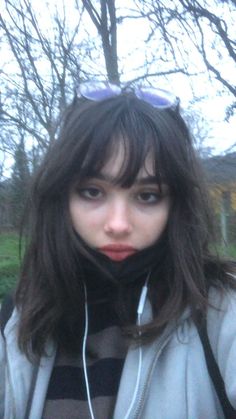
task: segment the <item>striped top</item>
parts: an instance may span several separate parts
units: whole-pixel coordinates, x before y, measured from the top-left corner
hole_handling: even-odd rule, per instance
[[[87,341],[86,354],[87,369],[90,392],[94,414],[96,419],[111,419],[113,412],[125,356],[127,351],[127,345],[125,339],[122,335],[119,319],[111,303],[107,302],[91,303],[88,306],[89,320],[89,333]],[[91,419],[88,406],[83,367],[81,353],[77,356],[68,356],[59,349],[49,384],[42,419]]]
[[[136,321],[136,313],[141,289],[150,270],[162,259],[165,248],[162,243],[161,243],[139,252],[121,263],[113,263],[106,257],[93,251],[94,255],[101,266],[110,273],[110,277],[114,278],[113,282],[100,270],[89,262],[83,261],[84,276],[88,293],[88,336],[86,348],[86,359],[89,387],[95,419],[108,419],[112,418],[124,362],[128,347],[128,342],[122,334],[122,325],[134,325]],[[48,388],[42,419],[91,419],[88,406],[82,359],[81,353],[73,357],[66,354],[59,349],[57,355]]]

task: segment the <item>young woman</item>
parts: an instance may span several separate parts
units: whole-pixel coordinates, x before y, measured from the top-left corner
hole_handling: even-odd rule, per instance
[[[80,92],[65,114],[58,139],[48,152],[34,180],[30,198],[29,232],[30,236],[19,283],[15,295],[15,308],[4,328],[0,343],[0,417],[6,419],[137,419],[215,419],[234,416],[236,405],[236,296],[233,266],[212,255],[209,248],[213,243],[209,206],[202,173],[192,145],[190,134],[179,112],[178,102],[173,95],[161,90],[148,88],[122,92],[119,87],[107,84],[87,84],[81,86]],[[216,372],[221,392],[211,376]],[[209,365],[215,357],[216,362],[212,375]]]

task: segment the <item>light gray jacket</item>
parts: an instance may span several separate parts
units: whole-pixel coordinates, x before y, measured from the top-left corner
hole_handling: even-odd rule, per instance
[[[202,346],[196,329],[190,318],[188,309],[181,318],[177,330],[174,325],[170,325],[161,336],[152,343],[142,348],[142,362],[141,377],[135,402],[128,419],[220,419],[224,417],[208,373]],[[18,349],[16,336],[18,320],[18,314],[15,309],[5,328],[5,339],[0,338],[0,419],[42,419],[42,415],[47,388],[54,362],[56,349],[52,344],[48,344],[47,351],[50,356],[42,358],[38,366],[33,366]],[[229,292],[221,296],[219,292],[212,289],[210,295],[210,300],[218,309],[209,308],[207,320],[209,338],[226,387],[226,392],[231,403],[236,409],[236,292]],[[131,348],[127,355],[122,375],[113,419],[125,419],[129,409],[135,388],[138,366],[139,353],[138,348]],[[147,322],[151,315],[150,304],[146,302],[142,323]]]

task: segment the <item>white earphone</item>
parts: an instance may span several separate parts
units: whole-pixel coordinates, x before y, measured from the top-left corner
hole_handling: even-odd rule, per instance
[[[88,334],[88,312],[87,295],[87,291],[86,286],[84,283],[85,307],[85,327],[83,339],[82,354],[83,366],[84,374],[86,389],[88,403],[91,419],[95,419],[92,404],[89,385],[88,378],[86,360],[86,346]],[[128,419],[128,418],[135,403],[137,396],[139,386],[140,382],[142,365],[142,347],[143,346],[139,345],[139,359],[137,376],[136,381],[135,388],[131,402],[124,419]],[[139,300],[137,311],[137,318],[138,326],[142,325],[141,324],[141,318],[144,308],[147,296],[148,287],[148,283],[150,276],[150,271],[142,288]]]

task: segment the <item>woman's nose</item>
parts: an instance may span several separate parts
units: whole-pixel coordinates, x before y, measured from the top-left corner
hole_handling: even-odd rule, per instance
[[[108,208],[107,216],[105,221],[104,230],[107,234],[110,234],[118,237],[125,236],[131,233],[132,229],[132,223],[130,211],[127,203],[119,200],[109,205],[109,210]]]

